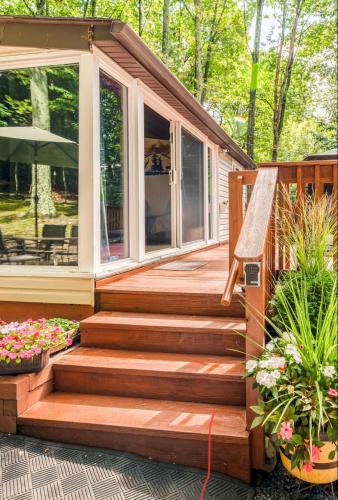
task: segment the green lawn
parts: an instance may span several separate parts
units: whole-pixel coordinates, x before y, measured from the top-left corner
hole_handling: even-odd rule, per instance
[[[34,219],[29,212],[30,202],[30,197],[9,197],[4,195],[0,195],[0,228],[3,234],[7,236],[11,235],[16,236],[34,236]],[[56,216],[52,218],[39,219],[39,236],[41,233],[43,224],[51,223],[54,224],[68,224],[66,236],[70,236],[70,228],[72,224],[78,224],[78,209],[76,201],[57,200],[59,201],[54,201],[56,209]]]

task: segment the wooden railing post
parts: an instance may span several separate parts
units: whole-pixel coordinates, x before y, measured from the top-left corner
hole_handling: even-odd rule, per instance
[[[265,323],[264,313],[266,309],[266,296],[267,274],[266,255],[264,255],[261,263],[262,271],[261,287],[247,287],[245,293],[247,325],[248,336],[246,338],[246,359],[253,359],[261,353],[264,344],[265,330],[264,331]],[[251,441],[251,462],[252,468],[259,469],[263,469],[265,462],[264,431],[262,427],[258,427],[251,431],[250,437]],[[259,398],[258,390],[252,387],[253,380],[249,377],[246,381],[246,403],[247,425],[247,430],[250,430],[251,425],[255,415],[250,406],[256,405]]]
[[[239,236],[243,222],[243,177],[237,172],[229,172],[229,270],[231,266],[234,256],[234,252]]]

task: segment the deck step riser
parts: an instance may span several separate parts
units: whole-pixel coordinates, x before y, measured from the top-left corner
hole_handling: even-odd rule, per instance
[[[221,295],[197,294],[190,294],[184,293],[173,295],[162,293],[153,294],[145,292],[141,293],[120,293],[115,291],[113,292],[97,292],[98,306],[99,310],[166,314],[201,315],[244,318],[245,314],[244,307],[240,297],[234,294],[233,301],[229,307],[225,307],[221,305]]]
[[[89,327],[81,326],[81,345],[88,347],[98,347],[116,349],[136,350],[158,352],[186,353],[195,354],[225,355],[240,356],[245,350],[245,341],[243,337],[237,334],[231,332],[219,333],[213,333],[209,330],[197,333],[179,331],[175,332],[147,330],[135,331],[132,326],[130,330],[123,329],[119,330],[118,327],[104,328],[93,325]]]
[[[178,373],[174,376],[166,376],[160,372],[153,375],[139,373],[131,374],[126,371],[115,372],[107,370],[100,372],[95,371],[95,367],[90,371],[82,371],[72,367],[60,366],[54,368],[55,390],[61,392],[71,392],[129,397],[134,397],[178,401],[187,401],[203,403],[235,405],[245,405],[245,383],[242,379],[229,380],[219,377],[190,376]]]
[[[207,469],[207,455],[208,445],[206,440],[187,439],[167,437],[167,438],[154,435],[131,434],[116,432],[106,432],[62,427],[20,424],[18,429],[22,434],[45,440],[78,444],[106,448],[134,453],[143,456],[161,461]],[[234,443],[220,443],[214,442],[212,445],[211,466],[212,471],[223,473],[247,482],[250,482],[250,464],[248,444]]]

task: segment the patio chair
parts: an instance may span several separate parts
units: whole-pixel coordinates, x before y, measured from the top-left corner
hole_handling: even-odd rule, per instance
[[[29,262],[36,262],[40,261],[40,256],[25,253],[25,249],[22,243],[13,237],[5,237],[2,233],[0,228],[0,264],[23,264]]]
[[[57,252],[57,259],[60,255],[62,262],[66,262],[68,264],[77,264],[78,250],[78,225],[72,225],[71,227],[70,238],[67,244],[65,249]]]
[[[51,260],[51,256],[54,261],[54,264],[56,264],[55,255],[64,248],[65,241],[66,227],[68,227],[64,224],[60,225],[56,224],[44,224],[42,230],[41,238],[48,238],[45,240],[39,240],[37,244],[32,240],[29,247],[29,252],[34,254],[38,254],[47,262]],[[28,237],[25,241],[26,247],[29,240]],[[61,239],[55,239],[53,238],[60,238]],[[49,237],[52,240],[48,240]]]

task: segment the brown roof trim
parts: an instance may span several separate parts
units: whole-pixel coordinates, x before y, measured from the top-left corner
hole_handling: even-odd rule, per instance
[[[94,42],[104,40],[115,39],[173,95],[199,120],[207,127],[214,142],[224,149],[245,168],[254,169],[255,164],[201,105],[195,98],[133,30],[128,24],[117,20],[98,18],[48,17],[16,16],[0,16],[0,44],[22,46],[69,49],[88,50],[89,46],[88,28],[94,28]],[[65,26],[72,26],[72,30],[64,30]],[[36,30],[35,24],[39,24],[40,29]]]

